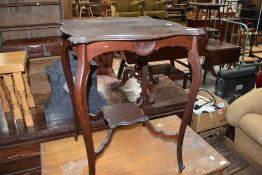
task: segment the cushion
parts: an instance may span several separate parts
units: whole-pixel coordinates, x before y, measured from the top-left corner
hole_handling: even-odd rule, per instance
[[[157,1],[155,0],[144,0],[145,6],[145,11],[153,11],[154,9],[154,1]]]
[[[254,113],[250,113],[245,115],[239,120],[239,126],[242,131],[254,140],[259,144],[262,146],[262,115],[261,115]]]
[[[115,16],[120,17],[136,17],[141,16],[140,12],[119,12],[115,14],[117,15]]]
[[[157,11],[164,11],[165,9],[165,7],[163,1],[158,1],[154,3],[154,10]]]
[[[127,0],[118,0],[117,3],[116,9],[117,7],[117,12],[129,12],[130,10],[129,1]]]
[[[138,3],[136,2],[131,2],[130,5],[130,11],[133,12],[138,12],[139,10]]]

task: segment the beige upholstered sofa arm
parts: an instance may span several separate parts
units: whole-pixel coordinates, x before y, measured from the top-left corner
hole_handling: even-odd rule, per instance
[[[255,89],[242,96],[236,100],[229,106],[226,114],[228,123],[232,126],[237,127],[239,126],[239,121],[241,117],[249,113],[253,113],[260,114],[262,115],[262,88],[258,88],[260,89]]]

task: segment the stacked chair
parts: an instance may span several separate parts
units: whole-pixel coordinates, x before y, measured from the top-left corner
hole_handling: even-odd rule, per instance
[[[141,16],[142,14],[142,3],[140,1],[128,0],[122,1],[124,0],[115,0],[111,2],[111,13],[112,17],[134,17]]]
[[[143,8],[144,6],[143,15],[145,16],[149,16],[154,18],[165,19],[167,15],[167,13],[165,9],[165,6],[164,1],[160,0],[144,0],[142,1],[143,3]]]
[[[80,19],[82,16],[83,11],[86,10],[88,14],[88,16],[94,17],[93,16],[93,12],[91,6],[91,4],[89,0],[79,0],[79,4],[78,2],[80,10],[78,11],[80,11],[79,14]]]
[[[164,1],[160,0],[125,0],[127,1],[119,0],[113,0],[111,3],[111,11],[112,17],[129,17],[146,16],[150,16],[155,18],[164,19],[166,18],[167,14],[165,7]]]

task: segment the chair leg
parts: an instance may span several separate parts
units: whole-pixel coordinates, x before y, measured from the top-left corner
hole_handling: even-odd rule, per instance
[[[90,5],[89,9],[91,16],[92,18],[93,16],[93,14],[91,6]]]
[[[82,7],[80,7],[79,17],[81,18],[82,11]]]
[[[14,80],[16,88],[21,98],[23,110],[24,112],[24,117],[26,124],[27,127],[30,127],[34,125],[33,122],[32,115],[30,111],[28,103],[26,97],[25,86],[24,81],[22,75],[22,73],[20,72],[16,73],[13,73]]]
[[[24,83],[25,85],[27,100],[30,108],[31,107],[35,107],[35,101],[34,101],[30,86],[29,85],[28,80],[28,76],[26,72],[23,74]]]
[[[210,66],[209,69],[209,70],[215,78],[216,76],[217,78],[217,73],[215,71],[214,66]]]
[[[4,80],[3,82],[2,80],[2,86],[6,95],[7,100],[10,101],[11,101],[10,93],[9,92],[7,87]]]
[[[120,65],[117,76],[118,79],[120,80],[122,76],[125,65],[126,61],[123,59],[122,58]]]
[[[3,84],[1,78],[0,79],[0,96],[2,104],[3,110],[5,112],[10,112],[10,109],[6,95],[6,94],[3,88]]]
[[[13,81],[11,75],[4,75],[4,80],[8,90],[10,94],[11,102],[12,102],[13,110],[14,119],[17,120],[22,119],[22,114],[19,106],[18,101],[15,94]]]
[[[206,78],[208,71],[208,69],[204,69],[203,80],[203,85],[207,84],[206,83]]]
[[[183,88],[186,89],[187,87],[187,73],[184,77],[183,82]]]

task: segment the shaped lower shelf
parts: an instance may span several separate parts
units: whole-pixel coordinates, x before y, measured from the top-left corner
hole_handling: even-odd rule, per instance
[[[103,114],[104,114],[104,118],[108,123],[109,128],[115,128],[121,126],[131,125],[136,123],[148,121],[149,119],[138,106],[135,105],[135,103],[131,102],[127,103],[121,103],[109,106],[106,106],[102,108]]]

